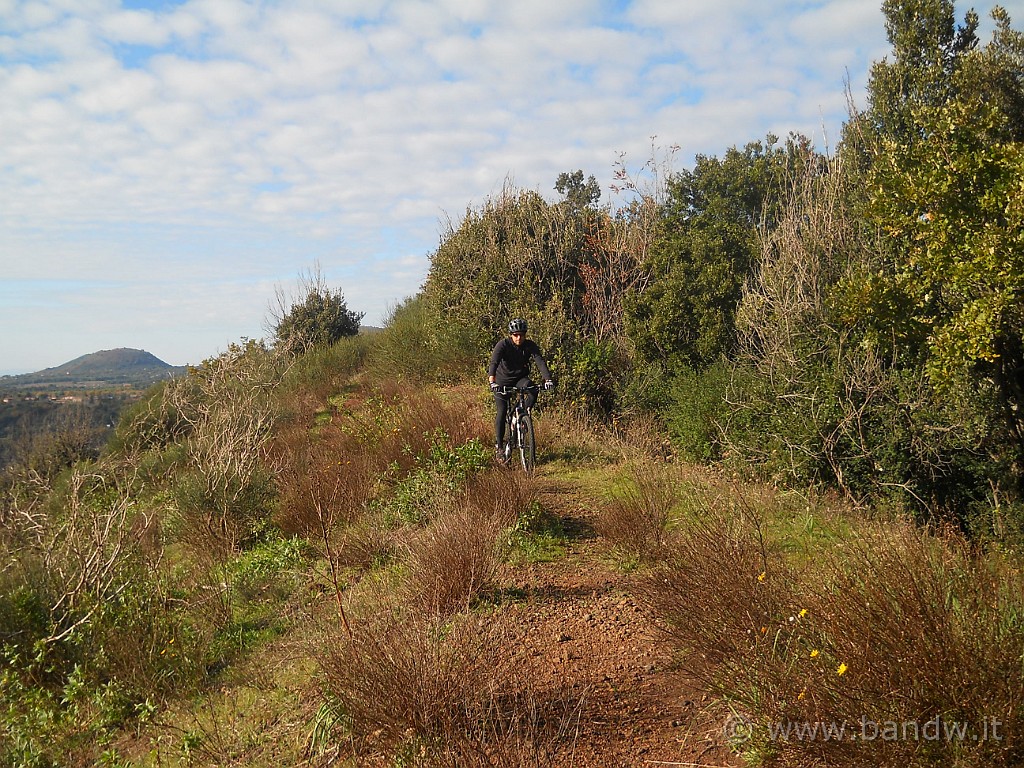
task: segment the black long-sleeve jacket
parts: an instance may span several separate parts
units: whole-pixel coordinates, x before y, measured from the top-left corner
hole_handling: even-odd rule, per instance
[[[539,370],[545,381],[552,378],[549,370],[536,343],[528,339],[523,339],[520,345],[516,345],[510,338],[506,337],[497,343],[492,352],[488,368],[488,376],[494,376],[497,383],[503,386],[510,386],[515,384],[520,380],[529,376],[531,361],[535,361]]]

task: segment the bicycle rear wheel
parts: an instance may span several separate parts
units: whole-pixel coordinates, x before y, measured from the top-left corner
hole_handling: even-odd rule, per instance
[[[505,431],[504,440],[501,446],[501,460],[504,464],[508,464],[517,447],[518,429],[518,425],[514,415],[510,414],[505,421]]]
[[[520,416],[519,421],[518,439],[520,456],[524,470],[528,472],[532,472],[535,466],[536,454],[534,428],[531,415],[527,412]]]

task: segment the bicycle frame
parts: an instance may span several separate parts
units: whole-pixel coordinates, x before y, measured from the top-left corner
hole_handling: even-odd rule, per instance
[[[501,387],[498,394],[514,396],[509,399],[509,406],[506,416],[505,440],[502,448],[505,460],[510,460],[513,451],[518,451],[521,463],[526,472],[532,472],[535,466],[536,454],[535,437],[531,409],[526,406],[526,397],[528,393],[537,394],[541,388],[535,384],[527,387]]]

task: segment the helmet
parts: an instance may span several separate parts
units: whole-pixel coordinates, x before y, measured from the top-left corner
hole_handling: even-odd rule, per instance
[[[520,318],[510,320],[508,328],[510,334],[515,333],[521,333],[525,334],[527,330],[527,320]]]

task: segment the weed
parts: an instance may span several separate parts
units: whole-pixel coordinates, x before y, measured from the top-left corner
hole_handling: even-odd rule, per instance
[[[658,559],[666,544],[670,514],[677,503],[676,478],[657,465],[647,464],[641,466],[634,465],[629,471],[624,484],[614,491],[611,499],[600,511],[596,525],[597,532],[609,541],[625,562],[650,563]]]
[[[507,531],[507,541],[509,549],[509,560],[515,563],[522,562],[532,563],[545,562],[557,559],[563,555],[566,536],[566,531],[562,520],[546,509],[539,501],[533,499]]]

